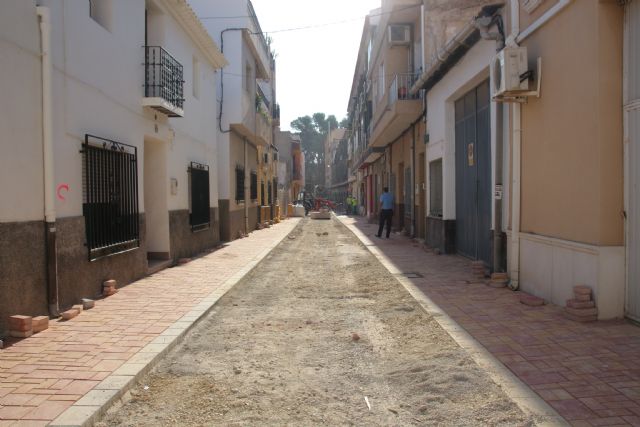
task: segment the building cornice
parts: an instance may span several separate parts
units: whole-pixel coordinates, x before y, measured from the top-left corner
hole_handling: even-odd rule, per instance
[[[227,65],[228,62],[191,7],[186,0],[158,0],[159,3],[167,9],[203,53],[205,57],[215,69],[220,69]]]

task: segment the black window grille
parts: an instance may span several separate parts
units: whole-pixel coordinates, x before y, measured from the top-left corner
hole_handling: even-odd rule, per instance
[[[270,182],[268,182],[268,204],[271,205],[272,203],[272,183]]]
[[[90,135],[85,135],[85,140],[81,151],[83,155],[83,214],[85,218],[86,242],[88,249],[88,257],[91,261],[105,256],[132,250],[140,246],[139,227],[137,160],[137,148],[132,146]]]
[[[268,153],[264,153],[263,158],[264,158],[264,162],[266,165],[269,161],[269,157]]]
[[[264,182],[261,181],[260,187],[261,195],[261,204],[264,205],[266,204],[265,193],[265,187]]]
[[[274,179],[273,182],[273,198],[274,202],[278,200],[278,183],[277,179]]]
[[[245,198],[245,192],[244,185],[245,175],[244,168],[237,166],[236,169],[236,202],[243,202]]]
[[[165,50],[161,47],[157,46],[145,46],[145,97],[158,97],[163,99],[178,108],[183,109],[184,103],[184,96],[183,91],[184,87],[183,66]],[[176,115],[169,114],[171,117]]]
[[[429,210],[429,215],[435,217],[443,217],[443,187],[442,183],[443,179],[442,174],[442,158],[429,163],[429,199],[430,203]]]
[[[258,196],[257,179],[257,172],[253,171],[251,171],[250,178],[250,197],[252,201],[253,201],[257,200]]]
[[[191,203],[190,224],[193,231],[203,230],[210,226],[210,207],[209,174],[209,166],[195,162],[191,162],[189,169],[190,175],[190,193]]]
[[[273,155],[273,159],[274,161],[278,161],[278,152],[274,152]]]

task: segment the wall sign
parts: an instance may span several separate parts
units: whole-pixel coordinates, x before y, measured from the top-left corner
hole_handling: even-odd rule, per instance
[[[475,162],[474,159],[474,143],[469,143],[471,144],[468,144],[467,148],[468,166],[474,166]]]

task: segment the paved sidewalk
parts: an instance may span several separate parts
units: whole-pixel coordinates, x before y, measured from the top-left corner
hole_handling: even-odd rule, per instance
[[[425,277],[409,278],[412,283],[491,353],[573,425],[580,426],[629,425],[640,426],[640,327],[623,320],[581,324],[565,319],[562,315],[562,308],[551,304],[540,307],[530,307],[519,303],[518,293],[505,289],[494,289],[478,282],[472,277],[469,260],[456,256],[434,255],[406,237],[394,234],[390,240],[373,237],[378,227],[361,218],[340,217],[341,221],[361,237],[366,236],[380,253],[395,265],[399,273],[417,273]]]
[[[247,238],[234,241],[223,248],[193,261],[183,266],[167,269],[122,288],[116,295],[96,301],[96,307],[69,321],[51,321],[49,329],[24,340],[9,342],[9,346],[0,352],[0,426],[78,425],[88,421],[121,395],[124,389],[150,368],[151,364],[178,342],[188,329],[212,307],[218,299],[266,256],[299,222],[300,218],[291,218],[268,229],[254,232]]]

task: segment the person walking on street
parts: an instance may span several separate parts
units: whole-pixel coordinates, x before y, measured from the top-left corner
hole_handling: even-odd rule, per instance
[[[381,239],[383,230],[386,222],[386,238],[390,238],[391,225],[393,213],[393,195],[389,192],[387,187],[384,187],[382,195],[380,197],[380,209],[381,207],[379,222],[379,227],[378,232],[376,236]]]

